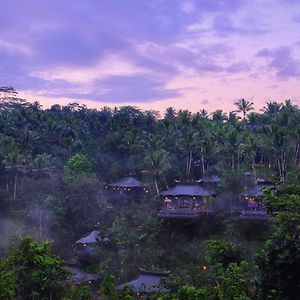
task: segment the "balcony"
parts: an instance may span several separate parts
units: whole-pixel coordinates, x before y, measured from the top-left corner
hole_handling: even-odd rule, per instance
[[[206,216],[212,215],[213,213],[212,209],[206,208],[164,208],[158,213],[158,217],[165,218],[174,218],[193,219],[198,218]]]

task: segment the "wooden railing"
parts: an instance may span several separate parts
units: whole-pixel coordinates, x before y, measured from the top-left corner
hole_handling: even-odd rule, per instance
[[[183,216],[198,216],[211,214],[213,212],[212,209],[206,208],[197,208],[192,209],[186,208],[171,208],[167,209],[164,209],[160,210],[159,215],[160,216]]]

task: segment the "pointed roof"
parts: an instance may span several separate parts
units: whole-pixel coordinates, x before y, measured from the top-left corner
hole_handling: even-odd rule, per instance
[[[198,184],[196,183],[178,183],[176,186],[166,191],[162,191],[159,195],[164,196],[207,196],[215,195],[215,192],[211,190],[206,189]]]
[[[163,281],[167,279],[169,276],[169,272],[149,271],[141,269],[140,268],[141,272],[140,275],[135,279],[127,283],[117,286],[117,289],[121,290],[122,289],[127,286],[131,287],[133,291],[133,292],[137,293],[138,292],[147,293],[156,292],[158,291],[163,293],[168,291],[168,290],[165,286],[164,288],[164,283]]]
[[[252,188],[240,193],[240,196],[260,197],[262,197],[264,195],[263,190],[264,189],[269,187],[273,185],[272,184],[271,182],[267,182],[263,181],[263,183],[259,183],[255,186]]]
[[[82,244],[97,243],[99,239],[99,231],[97,230],[92,231],[91,233],[75,242],[75,244],[80,244],[80,243]]]
[[[116,187],[141,187],[142,185],[141,181],[138,180],[133,177],[125,177],[120,180],[116,182],[109,184],[109,186]]]
[[[67,282],[71,285],[78,285],[89,282],[96,281],[100,280],[101,278],[100,276],[96,274],[83,272],[83,271],[77,268],[69,266],[67,266],[64,268],[68,270],[68,271],[72,272],[72,274],[68,276]]]
[[[219,176],[215,175],[212,175],[204,177],[197,181],[197,182],[202,183],[218,183],[222,180],[221,179]]]

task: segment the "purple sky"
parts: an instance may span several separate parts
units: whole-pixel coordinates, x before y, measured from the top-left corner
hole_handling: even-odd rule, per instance
[[[31,101],[38,100],[46,106],[56,103],[65,104],[69,102],[85,103],[92,107],[128,105],[137,105],[145,109],[153,109],[162,111],[169,106],[196,111],[204,108],[210,111],[220,108],[226,111],[234,109],[233,102],[242,97],[255,102],[256,108],[261,108],[267,100],[282,101],[292,98],[296,104],[300,104],[300,0],[114,0],[0,0],[0,85],[13,85],[21,95]]]

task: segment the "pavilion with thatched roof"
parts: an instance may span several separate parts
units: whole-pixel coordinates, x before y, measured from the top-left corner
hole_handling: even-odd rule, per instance
[[[159,201],[161,210],[158,215],[161,217],[197,217],[201,215],[206,214],[212,213],[212,202],[211,200],[215,197],[216,193],[214,190],[205,188],[198,183],[177,183],[176,186],[166,191],[161,192],[158,196]]]
[[[73,246],[73,250],[75,254],[75,255],[79,256],[84,255],[88,255],[92,254],[95,250],[95,247],[97,244],[101,239],[99,235],[100,234],[99,230],[93,230],[92,232],[76,241]]]
[[[99,288],[101,280],[100,276],[96,274],[83,272],[83,271],[73,266],[66,266],[65,269],[72,273],[68,276],[67,280],[67,284],[71,286],[74,286],[87,285],[94,289],[95,288]]]
[[[235,211],[240,213],[241,216],[246,217],[263,217],[267,215],[267,213],[266,209],[264,205],[264,189],[269,188],[273,186],[273,182],[265,180],[259,179],[257,179],[256,182],[255,186],[249,189],[247,189],[239,194],[239,201],[238,206],[235,206]]]
[[[208,175],[210,176],[206,176],[202,178],[197,181],[198,183],[207,184],[217,184],[221,182],[221,178],[217,175]]]
[[[140,269],[140,274],[138,277],[131,281],[121,285],[117,286],[117,290],[121,290],[127,287],[133,291],[136,296],[140,296],[146,294],[157,292],[162,293],[168,292],[168,288],[166,286],[169,280],[169,276],[170,272],[155,271],[151,271],[143,269]]]
[[[119,200],[124,198],[139,197],[147,195],[149,192],[149,187],[140,181],[133,177],[125,177],[120,180],[106,185],[105,188],[107,192],[108,198],[112,200]]]

